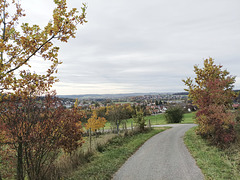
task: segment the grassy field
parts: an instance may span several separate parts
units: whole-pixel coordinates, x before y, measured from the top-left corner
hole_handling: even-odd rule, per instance
[[[188,113],[184,114],[184,122],[183,120],[182,124],[190,124],[188,123],[192,124],[190,123],[195,123],[195,114],[197,113],[193,112],[192,113]]]
[[[146,121],[146,124],[148,124],[150,119],[151,126],[152,125],[162,125],[167,124],[164,117],[164,114],[159,114],[155,115],[147,116],[145,117]],[[183,124],[192,123],[194,123],[195,115],[195,114],[193,111],[192,113],[188,113],[184,114],[184,121],[180,122]],[[127,127],[130,128],[131,126],[131,124],[132,122],[134,127],[135,125],[133,121],[133,119],[128,119],[127,121],[126,119]],[[110,129],[111,124],[108,121],[105,126],[105,129]],[[122,125],[120,125],[120,128],[122,128]]]
[[[184,141],[192,155],[196,161],[197,165],[199,166],[207,180],[226,180],[224,179],[233,180],[239,180],[240,178],[240,142],[237,143],[231,147],[227,149],[223,150],[217,148],[217,147],[210,145],[207,141],[202,139],[201,137],[196,135],[195,130],[195,128],[192,128],[185,134]]]
[[[113,175],[130,156],[147,140],[151,137],[160,132],[164,131],[166,128],[159,128],[143,133],[139,133],[133,136],[119,136],[114,138],[105,146],[101,148],[99,152],[98,152],[91,158],[91,162],[87,164],[80,168],[69,177],[69,179],[74,180],[80,179],[83,180],[89,180],[93,179],[104,180],[110,179]]]

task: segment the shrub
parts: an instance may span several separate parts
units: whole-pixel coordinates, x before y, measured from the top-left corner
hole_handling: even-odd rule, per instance
[[[136,116],[133,117],[134,122],[136,123],[140,131],[144,131],[144,127],[146,124],[145,125],[146,120],[144,116],[144,113],[142,109],[140,111],[136,111]]]
[[[167,111],[165,112],[164,116],[167,123],[181,123],[183,120],[184,111],[182,107],[178,106],[171,106],[173,107],[169,107]]]
[[[209,107],[203,108],[197,112],[197,117],[196,119],[199,125],[196,132],[204,138],[208,139],[214,144],[218,145],[219,147],[223,147],[227,146],[232,142],[234,142],[236,137],[236,133],[234,128],[235,124],[235,122],[233,122],[234,117],[232,113],[230,111],[226,111],[224,105],[210,105]]]

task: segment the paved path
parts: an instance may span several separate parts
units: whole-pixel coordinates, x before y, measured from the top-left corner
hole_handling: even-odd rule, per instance
[[[114,176],[112,180],[200,180],[204,179],[200,169],[197,166],[194,159],[191,156],[184,144],[183,139],[184,134],[187,130],[196,125],[190,124],[179,124],[177,125],[172,125],[172,128],[156,135],[148,140],[132,157],[130,157]]]

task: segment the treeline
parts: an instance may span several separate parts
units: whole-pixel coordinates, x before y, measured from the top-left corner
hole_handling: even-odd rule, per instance
[[[108,122],[110,122],[113,127],[117,127],[119,125],[125,120],[132,118],[137,115],[137,112],[141,110],[143,111],[144,115],[144,116],[151,115],[151,113],[148,109],[147,110],[145,105],[138,106],[129,104],[109,104],[109,105],[102,107],[95,107],[95,106],[88,108],[84,110],[83,108],[82,112],[86,115],[82,117],[81,121],[83,124],[87,123],[87,120],[92,116],[93,112],[96,112],[97,116],[97,117],[101,117],[105,118]]]

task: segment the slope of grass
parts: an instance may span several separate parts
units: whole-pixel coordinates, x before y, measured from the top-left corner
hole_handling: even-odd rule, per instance
[[[139,133],[135,135],[131,136],[119,136],[112,139],[107,145],[102,148],[101,147],[101,152],[96,153],[93,157],[90,163],[86,164],[85,166],[80,168],[74,173],[69,178],[69,179],[74,180],[79,180],[77,179],[86,180],[84,179],[89,180],[93,179],[104,180],[110,179],[113,175],[130,156],[147,140],[158,133],[163,131],[168,128],[161,128],[157,129],[154,129],[150,131],[143,133]]]
[[[191,129],[185,134],[184,141],[190,152],[196,161],[197,164],[202,171],[205,177],[205,179],[218,180],[226,180],[224,179],[233,180],[239,180],[240,178],[240,147],[239,143],[237,143],[231,147],[227,149],[223,150],[211,145],[205,140],[203,139],[194,132],[196,127]]]

